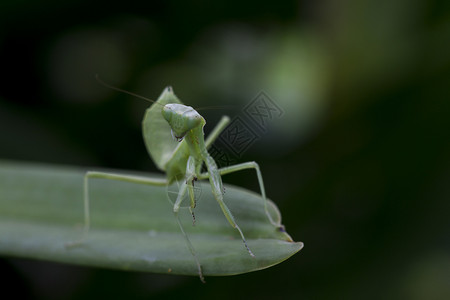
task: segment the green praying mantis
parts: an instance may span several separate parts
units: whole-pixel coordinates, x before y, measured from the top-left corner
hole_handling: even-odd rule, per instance
[[[144,99],[153,103],[147,110],[142,123],[143,127],[143,137],[147,150],[157,167],[168,175],[165,179],[92,171],[88,171],[84,177],[84,234],[88,234],[90,226],[89,195],[89,179],[96,178],[129,182],[139,184],[162,186],[168,186],[181,177],[178,194],[173,205],[173,212],[187,246],[195,261],[200,279],[204,283],[202,268],[194,247],[190,241],[178,216],[181,204],[187,193],[190,200],[189,210],[195,223],[194,209],[196,205],[194,190],[194,184],[196,180],[209,179],[212,192],[229,224],[238,231],[245,247],[250,256],[256,257],[247,244],[244,234],[224,201],[224,189],[221,176],[246,169],[255,169],[266,214],[271,223],[280,230],[284,230],[282,225],[274,221],[268,211],[266,195],[262,175],[257,162],[247,162],[219,168],[212,156],[208,153],[208,149],[230,122],[230,117],[224,115],[205,141],[203,129],[206,123],[205,119],[194,109],[181,103],[174,93],[172,87],[166,87],[158,99],[154,101],[127,91],[109,85],[103,82],[97,77],[100,82],[107,87]],[[206,172],[202,172],[202,165],[206,166]]]

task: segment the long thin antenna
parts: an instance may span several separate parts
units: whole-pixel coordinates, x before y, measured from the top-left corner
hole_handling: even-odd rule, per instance
[[[220,105],[216,106],[207,106],[196,108],[194,109],[198,111],[211,110],[216,110],[231,109],[235,109],[236,107],[236,105]]]
[[[101,80],[98,74],[96,74],[95,77],[98,82],[108,88],[114,90],[139,98],[152,103],[156,103],[156,101],[150,99],[140,95],[124,90],[108,84]]]
[[[126,90],[124,90],[106,83],[101,79],[100,78],[98,74],[95,74],[95,78],[99,83],[108,88],[114,90],[133,96],[144,100],[153,103],[157,103],[157,101],[153,100]],[[222,105],[218,106],[208,106],[204,107],[196,108],[197,112],[199,109],[200,111],[205,110],[226,109],[234,108],[237,106],[233,105]]]

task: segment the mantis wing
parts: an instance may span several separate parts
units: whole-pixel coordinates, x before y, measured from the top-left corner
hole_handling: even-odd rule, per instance
[[[171,128],[167,122],[163,117],[161,112],[164,105],[171,103],[183,104],[175,95],[171,87],[166,87],[156,102],[151,107],[147,109],[143,122],[143,137],[147,150],[155,164],[160,170],[165,171],[165,165],[172,157],[175,150],[179,143],[172,138]]]

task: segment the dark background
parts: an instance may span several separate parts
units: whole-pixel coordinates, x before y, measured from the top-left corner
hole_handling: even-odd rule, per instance
[[[255,299],[450,299],[450,145],[449,141],[450,13],[448,1],[401,0],[397,1],[230,1],[221,3],[201,1],[125,1],[114,3],[107,1],[22,1],[4,0],[0,5],[0,159],[148,171],[156,170],[143,145],[140,124],[147,102],[103,88],[93,77],[98,74],[109,83],[155,99],[166,85],[172,85],[182,101],[195,107],[217,106],[201,112],[208,122],[206,132],[225,114],[236,117],[260,90],[264,90],[284,111],[237,161],[255,160],[260,164],[269,197],[278,204],[288,231],[294,239],[305,243],[305,248],[284,263],[263,271],[230,277],[207,278],[207,285],[200,284],[199,278],[114,271],[18,259],[4,258],[0,261],[3,292],[31,298],[45,299],[110,297],[147,299],[153,297],[187,299],[226,298]],[[256,176],[243,172],[225,177],[226,182],[257,190]]]

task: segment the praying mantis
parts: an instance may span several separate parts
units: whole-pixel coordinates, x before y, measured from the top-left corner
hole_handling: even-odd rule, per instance
[[[196,264],[200,280],[204,283],[204,278],[201,264],[196,254],[195,248],[190,241],[178,216],[181,204],[187,192],[190,200],[189,208],[195,223],[194,209],[196,205],[194,190],[194,184],[195,180],[209,179],[212,192],[229,224],[238,231],[245,247],[250,256],[255,257],[248,245],[243,232],[235,220],[231,212],[224,201],[224,189],[221,176],[246,169],[255,169],[266,214],[270,222],[281,231],[284,227],[274,221],[268,211],[266,195],[262,175],[258,164],[252,161],[219,168],[212,156],[208,153],[208,149],[230,122],[230,117],[224,115],[205,141],[203,129],[206,123],[205,119],[194,109],[181,103],[170,86],[165,88],[156,102],[127,91],[108,85],[97,78],[102,84],[110,88],[144,99],[153,103],[146,111],[142,124],[144,141],[148,152],[157,167],[168,175],[166,179],[110,173],[106,172],[88,171],[84,177],[84,234],[88,234],[90,226],[89,179],[93,178],[122,181],[140,184],[160,186],[168,186],[181,177],[179,191],[173,206],[173,212],[183,236]],[[202,172],[202,165],[206,166],[206,172]]]

